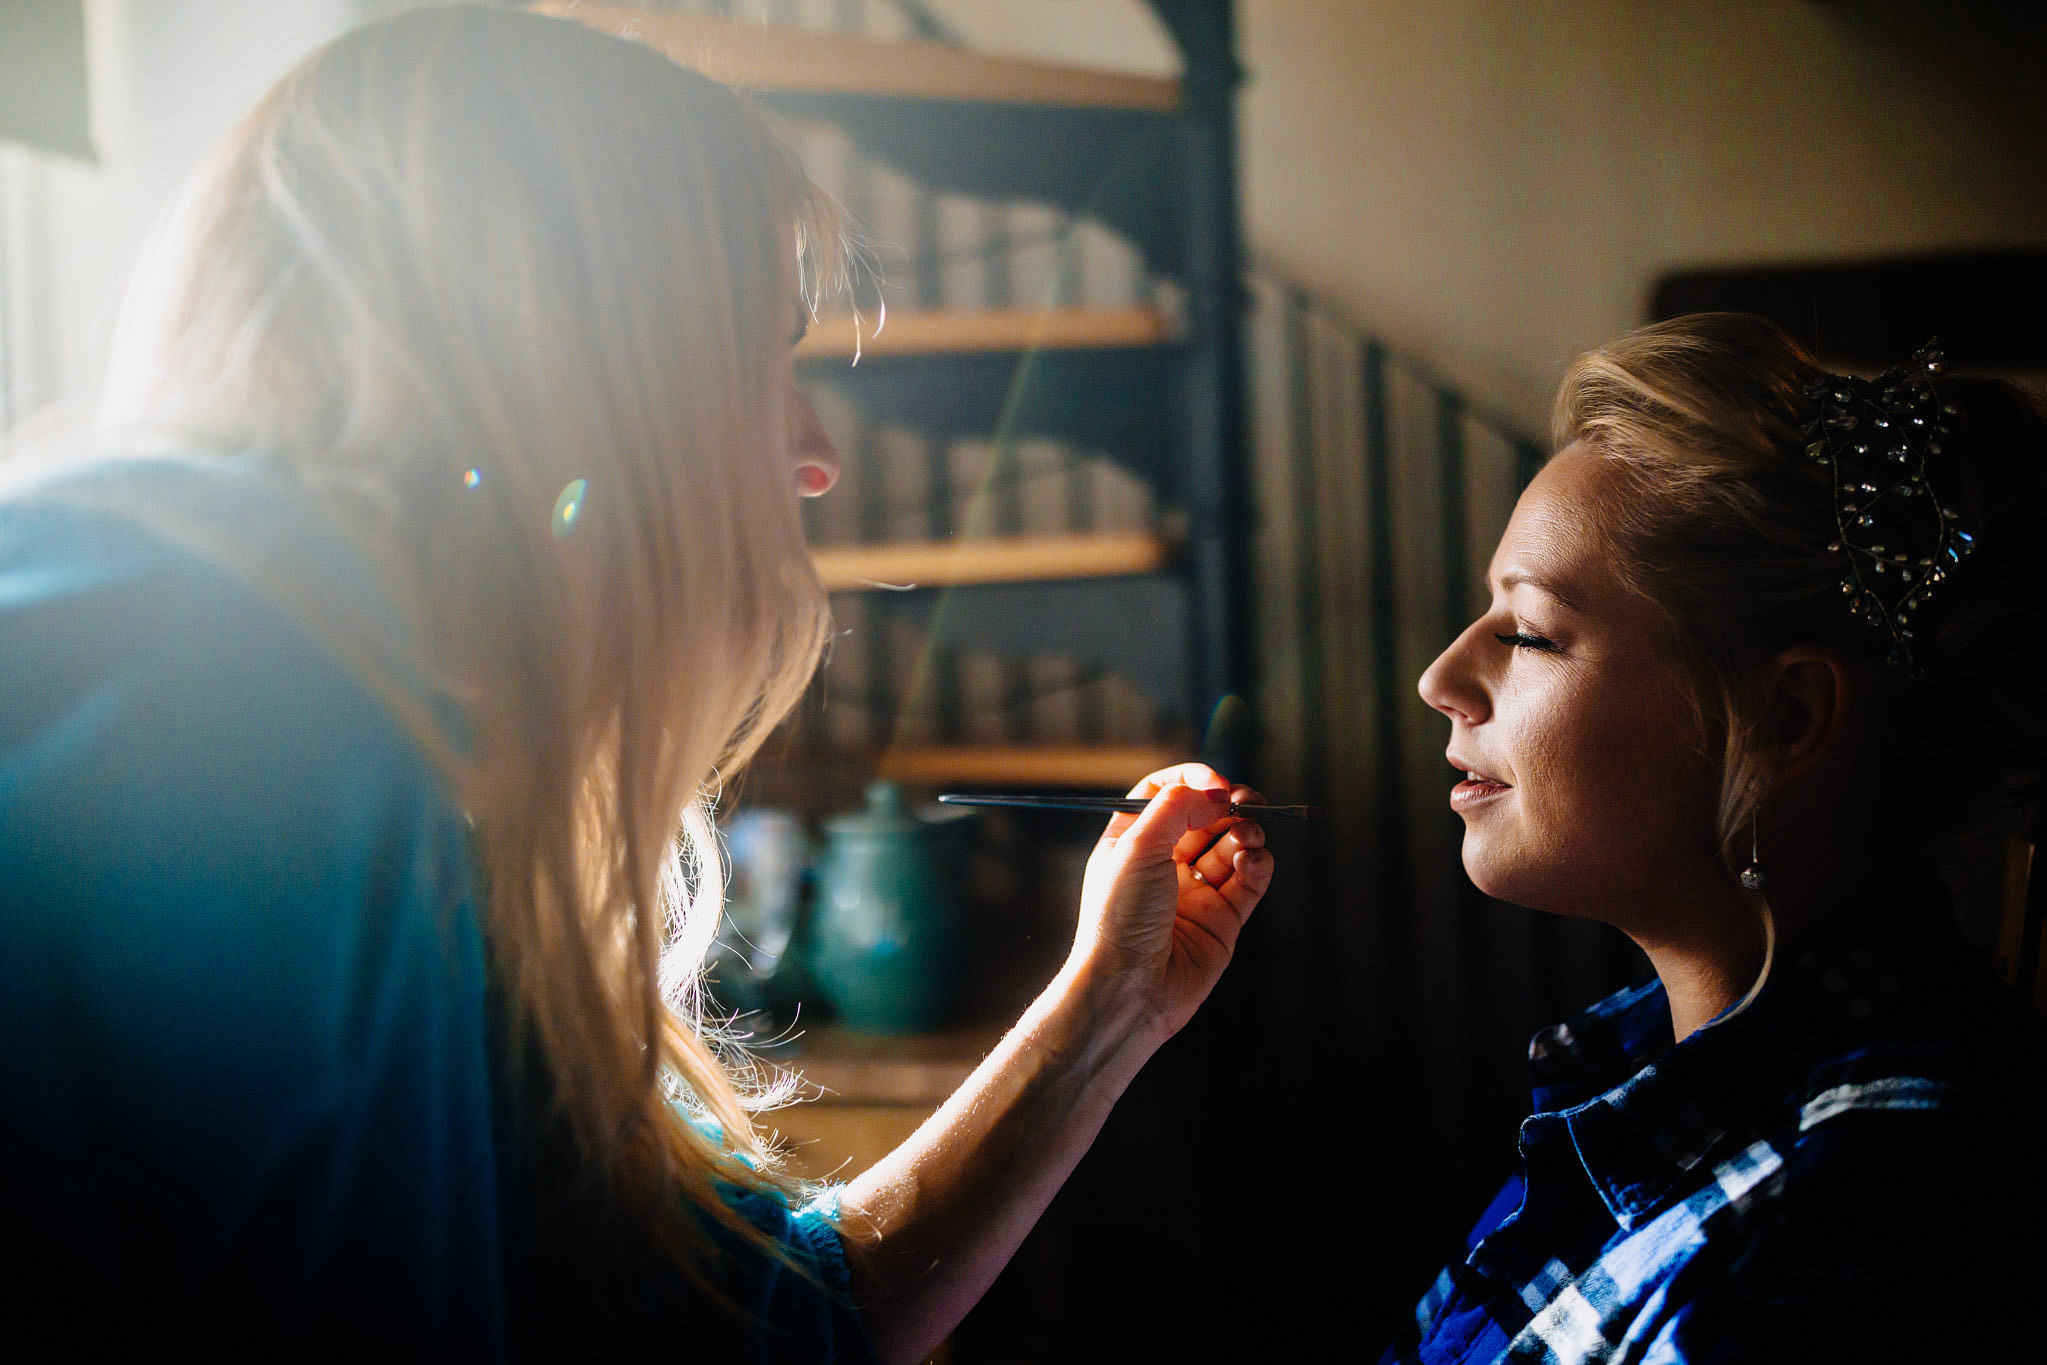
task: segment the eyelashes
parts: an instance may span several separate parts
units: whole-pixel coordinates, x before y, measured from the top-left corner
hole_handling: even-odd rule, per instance
[[[1557,646],[1553,641],[1545,637],[1524,632],[1496,633],[1494,638],[1504,645],[1517,648],[1524,648],[1544,652],[1556,652]]]

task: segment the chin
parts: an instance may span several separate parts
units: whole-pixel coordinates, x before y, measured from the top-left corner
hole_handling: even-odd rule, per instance
[[[1468,880],[1483,894],[1494,899],[1517,904],[1521,903],[1515,894],[1514,877],[1501,875],[1504,870],[1480,848],[1475,848],[1473,838],[1467,833],[1462,849],[1461,861]]]
[[[1570,916],[1584,916],[1584,911],[1565,893],[1572,880],[1546,871],[1508,864],[1488,856],[1482,847],[1474,847],[1474,841],[1468,832],[1462,850],[1462,863],[1468,878],[1481,893],[1495,900],[1540,912]]]

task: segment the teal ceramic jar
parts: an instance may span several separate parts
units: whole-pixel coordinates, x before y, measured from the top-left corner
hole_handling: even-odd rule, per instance
[[[845,1026],[877,1032],[914,1032],[944,1024],[956,974],[959,937],[956,897],[958,851],[956,829],[924,822],[905,810],[897,787],[879,781],[868,787],[865,810],[825,820],[826,846],[817,870],[810,967],[812,978]]]

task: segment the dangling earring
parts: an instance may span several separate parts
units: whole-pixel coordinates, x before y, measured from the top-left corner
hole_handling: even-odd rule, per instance
[[[1751,826],[1752,843],[1750,864],[1739,873],[1739,881],[1743,888],[1753,893],[1761,893],[1767,885],[1767,878],[1759,866],[1759,850],[1758,819],[1752,815]]]

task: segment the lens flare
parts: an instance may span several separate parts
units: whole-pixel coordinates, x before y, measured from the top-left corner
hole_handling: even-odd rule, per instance
[[[1229,692],[1217,700],[1205,730],[1202,753],[1220,757],[1237,753],[1248,741],[1251,718],[1250,708],[1242,696]]]
[[[574,529],[585,503],[587,491],[587,480],[579,477],[566,485],[555,502],[551,522],[553,535],[558,540],[566,538]]]

